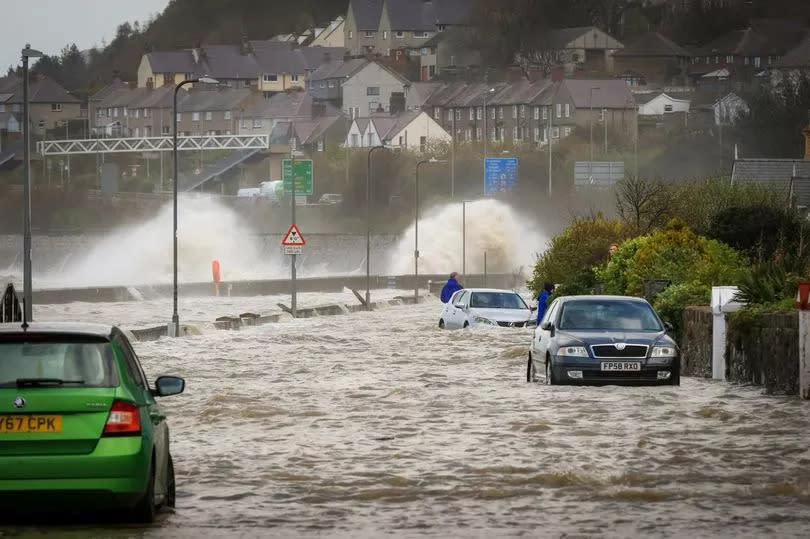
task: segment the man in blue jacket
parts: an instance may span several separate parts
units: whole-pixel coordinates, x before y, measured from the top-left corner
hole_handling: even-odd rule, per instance
[[[441,291],[441,301],[444,303],[448,303],[453,295],[459,290],[463,289],[463,287],[457,280],[457,272],[452,272],[447,282],[444,286]]]
[[[537,324],[539,325],[548,307],[548,300],[552,294],[554,289],[554,284],[546,282],[538,298],[537,315]]]

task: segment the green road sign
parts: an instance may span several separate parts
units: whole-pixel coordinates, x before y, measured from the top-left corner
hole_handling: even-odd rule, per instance
[[[295,187],[296,195],[307,195],[311,196],[313,193],[313,160],[295,160],[295,169],[296,185]],[[283,186],[285,193],[292,193],[292,160],[285,158],[282,162],[282,172]]]

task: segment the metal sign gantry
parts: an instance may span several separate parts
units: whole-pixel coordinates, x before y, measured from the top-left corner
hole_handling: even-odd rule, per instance
[[[37,142],[37,152],[43,156],[54,155],[79,155],[83,154],[172,151],[174,146],[172,135],[159,137],[81,139],[73,140],[50,140]],[[241,150],[264,149],[269,148],[269,134],[259,135],[219,135],[177,136],[177,151],[208,150]]]

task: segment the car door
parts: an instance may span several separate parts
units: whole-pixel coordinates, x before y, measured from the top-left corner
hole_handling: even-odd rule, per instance
[[[546,354],[552,337],[552,331],[543,329],[542,326],[549,321],[554,321],[561,302],[559,299],[553,302],[544,315],[540,323],[536,327],[534,332],[532,348],[533,356],[536,360],[544,360]]]
[[[464,291],[456,291],[451,297],[448,302],[443,305],[443,309],[441,315],[441,319],[444,320],[446,329],[453,329],[453,319],[455,311],[454,305],[463,292]]]
[[[140,394],[139,404],[144,403],[152,428],[153,441],[156,459],[155,480],[155,494],[159,500],[166,494],[166,483],[165,479],[168,465],[168,427],[166,421],[166,416],[156,401],[153,393],[150,389],[145,375],[135,352],[129,341],[122,332],[117,331],[113,339],[124,352],[126,367],[130,376],[135,382]]]
[[[456,309],[455,318],[457,328],[464,328],[465,323],[469,322],[468,317],[470,300],[472,296],[472,292],[465,290],[459,298],[458,303],[460,307]]]
[[[462,305],[464,296],[470,294],[465,290],[460,290],[453,295],[448,303],[449,315],[449,320],[448,327],[455,329],[461,328],[463,323],[462,317],[464,313],[462,309],[458,307]]]

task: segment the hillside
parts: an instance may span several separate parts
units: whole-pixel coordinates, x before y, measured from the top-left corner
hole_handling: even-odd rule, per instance
[[[117,75],[126,80],[134,80],[140,58],[144,52],[152,50],[166,50],[191,47],[198,43],[235,43],[246,37],[250,39],[267,39],[277,34],[294,32],[325,23],[346,12],[349,0],[298,0],[294,2],[279,0],[171,0],[164,12],[145,24],[124,22],[118,27],[115,38],[103,48],[91,50],[87,56],[89,60],[85,63],[81,53],[73,46],[67,45],[61,55],[42,59],[35,70],[52,77],[79,96],[84,96],[104,86]]]

